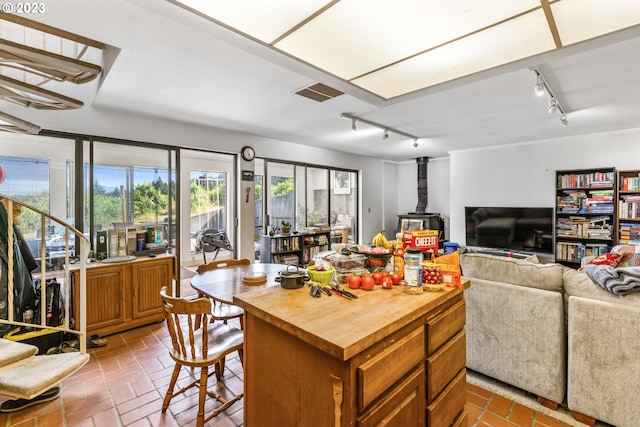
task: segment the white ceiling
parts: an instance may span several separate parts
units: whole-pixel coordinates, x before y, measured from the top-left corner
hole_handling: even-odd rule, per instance
[[[440,157],[454,150],[640,127],[640,25],[595,39],[510,63],[389,99],[379,96],[275,50],[263,43],[249,39],[167,1],[155,0],[57,0],[48,4],[46,13],[28,18],[102,42],[121,50],[114,58],[108,59],[102,79],[94,84],[84,107],[100,112],[105,109],[215,127],[270,138],[399,161],[425,156]],[[569,126],[561,127],[557,114],[547,114],[548,97],[539,98],[534,95],[535,76],[531,70],[534,65],[541,70],[566,111]],[[351,122],[339,117],[344,112],[419,137],[417,149],[412,146],[414,141],[391,133],[385,141],[380,130],[358,123],[358,132],[351,132]],[[296,91],[318,82],[340,89],[346,94],[321,103],[296,95]],[[65,110],[48,114],[72,114]],[[468,52],[470,59],[479,52]]]

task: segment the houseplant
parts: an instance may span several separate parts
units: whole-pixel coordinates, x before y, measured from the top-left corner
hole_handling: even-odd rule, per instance
[[[281,222],[281,230],[282,234],[289,234],[291,230],[291,223],[287,221],[283,220]]]

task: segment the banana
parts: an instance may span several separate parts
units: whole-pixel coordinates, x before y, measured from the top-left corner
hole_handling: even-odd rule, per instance
[[[391,249],[392,245],[389,241],[384,234],[384,230],[381,231],[375,235],[372,241],[372,245],[378,247],[383,247],[387,249]]]

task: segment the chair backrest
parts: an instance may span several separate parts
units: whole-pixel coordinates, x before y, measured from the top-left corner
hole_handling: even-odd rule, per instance
[[[171,353],[173,357],[194,366],[206,365],[212,362],[206,356],[208,352],[208,331],[211,314],[211,301],[207,298],[201,298],[194,300],[189,300],[172,297],[167,294],[167,288],[163,287],[160,292],[162,299],[166,322],[171,339],[172,345]]]
[[[219,268],[223,268],[232,266],[243,265],[250,265],[251,261],[245,258],[243,259],[233,259],[213,261],[209,263],[198,266],[197,271],[200,274],[204,272]]]

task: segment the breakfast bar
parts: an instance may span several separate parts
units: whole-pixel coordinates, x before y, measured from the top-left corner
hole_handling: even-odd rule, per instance
[[[373,426],[384,422],[386,426],[466,426],[465,324],[465,304],[463,291],[471,284],[463,279],[461,288],[446,287],[441,291],[410,295],[403,292],[400,285],[388,290],[377,287],[372,291],[352,290],[359,297],[352,300],[335,295],[314,298],[309,295],[309,288],[289,289],[273,286],[234,296],[234,303],[245,309],[244,426]]]

